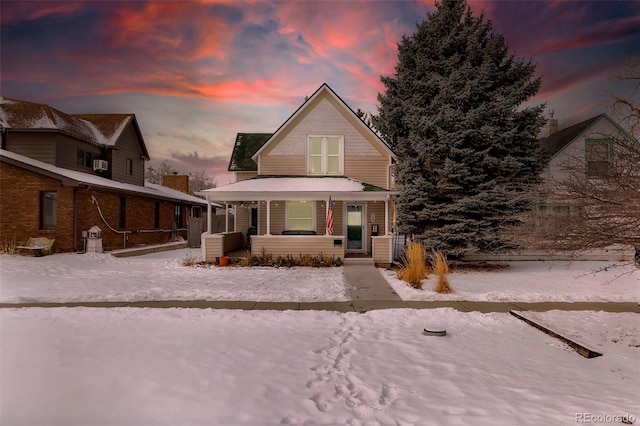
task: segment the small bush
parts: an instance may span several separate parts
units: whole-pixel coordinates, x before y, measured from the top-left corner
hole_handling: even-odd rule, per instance
[[[274,258],[272,254],[266,253],[265,254],[264,249],[260,255],[255,255],[247,254],[246,258],[239,263],[240,266],[261,266],[284,267],[329,267],[342,266],[343,263],[341,258],[337,258],[325,255],[321,253],[317,256],[313,256],[309,254],[302,254],[297,257],[290,255],[282,256],[278,256]]]
[[[425,248],[418,242],[414,241],[410,241],[404,251],[404,258],[401,266],[397,273],[399,279],[403,280],[413,287],[418,289],[422,289],[422,280],[428,276],[427,257]]]
[[[11,239],[5,237],[1,243],[0,244],[0,254],[13,254],[17,253],[17,249],[18,243],[15,238]]]
[[[449,274],[450,270],[447,259],[442,252],[438,251],[433,251],[431,258],[432,270],[437,277],[437,283],[434,289],[435,292],[442,293],[451,293],[452,291],[447,275]]]
[[[186,255],[181,261],[181,265],[186,267],[190,267],[194,266],[199,262],[197,262],[195,257],[191,255]]]

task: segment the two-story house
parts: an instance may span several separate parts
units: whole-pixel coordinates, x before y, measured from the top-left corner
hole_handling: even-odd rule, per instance
[[[244,236],[248,231],[257,235],[250,237],[250,251],[255,254],[265,252],[277,256],[309,254],[315,255],[321,254],[343,258],[352,255],[371,257],[376,263],[389,264],[392,260],[392,237],[393,197],[392,166],[395,156],[389,148],[327,84],[322,84],[273,134],[238,133],[228,169],[236,175],[236,183],[199,192],[210,202],[220,202],[234,209],[236,223],[235,232],[219,234],[205,233],[203,237],[203,259],[211,261],[244,243]]]
[[[161,243],[179,235],[185,238],[188,217],[206,208],[206,201],[177,190],[162,186],[144,184],[145,162],[149,157],[135,114],[112,114],[70,115],[46,105],[1,97],[0,102],[0,127],[2,134],[0,156],[0,237],[4,244],[25,242],[31,237],[47,237],[55,240],[54,251],[81,251],[84,245],[83,232],[97,225],[102,231],[104,249],[128,248],[140,244]]]
[[[606,114],[603,113],[558,131],[557,119],[550,118],[545,137],[539,139],[540,148],[548,155],[549,159],[544,171],[544,177],[562,180],[567,177],[567,169],[572,167],[577,161],[580,165],[584,164],[584,172],[588,178],[598,178],[607,174],[614,159],[614,139],[622,137],[632,138],[628,133]]]

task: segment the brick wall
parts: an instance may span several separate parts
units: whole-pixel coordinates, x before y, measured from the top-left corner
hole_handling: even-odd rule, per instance
[[[174,219],[174,202],[164,201],[128,195],[122,195],[106,191],[62,186],[61,182],[3,162],[0,167],[0,241],[4,242],[8,241],[25,242],[31,237],[41,236],[56,239],[53,248],[55,252],[66,252],[73,251],[74,205],[74,192],[77,199],[77,235],[75,247],[79,250],[83,249],[82,231],[96,225],[102,229],[103,247],[106,251],[145,244],[163,243],[170,240],[172,226]],[[57,191],[57,225],[55,230],[40,230],[40,192],[44,190]],[[120,228],[120,197],[126,197],[125,228]],[[107,223],[117,231],[131,231],[125,239],[123,235],[109,229],[100,216],[96,204],[92,202],[92,195],[97,202]],[[183,225],[185,229],[190,206],[182,205]],[[159,228],[155,228],[156,201],[159,205]],[[187,235],[186,231],[178,231],[179,236],[186,239]]]
[[[73,199],[74,189],[70,187],[65,187],[58,181],[14,166],[3,162],[0,167],[0,241],[9,242],[26,243],[30,237],[46,237],[55,239],[54,251],[70,251],[73,245]],[[40,229],[40,191],[57,191],[57,228],[48,230]],[[64,250],[60,250],[61,247],[69,248]]]
[[[166,187],[180,191],[185,193],[189,192],[189,175],[180,175],[174,174],[176,175],[162,175],[162,185]]]
[[[141,244],[155,244],[170,241],[172,225],[174,218],[174,203],[166,201],[161,201],[131,196],[125,196],[125,227],[120,229],[120,201],[121,195],[100,191],[85,191],[79,191],[78,202],[78,230],[87,230],[92,226],[96,225],[102,229],[103,247],[105,251],[134,247]],[[159,228],[155,228],[155,209],[156,201],[159,203],[160,213]],[[98,212],[97,206],[99,206],[103,216],[109,227],[104,223]],[[178,235],[186,239],[187,235],[186,231],[178,231]],[[187,208],[183,206],[183,218],[187,213]],[[125,238],[124,234],[115,231],[129,231]],[[92,195],[97,201],[97,205],[92,202]],[[110,230],[109,226],[115,230]]]

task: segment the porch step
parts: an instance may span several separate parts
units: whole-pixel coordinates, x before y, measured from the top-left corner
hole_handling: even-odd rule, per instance
[[[375,264],[373,258],[367,257],[357,257],[349,258],[351,257],[347,257],[345,258],[344,259],[344,264],[359,265],[373,265]]]

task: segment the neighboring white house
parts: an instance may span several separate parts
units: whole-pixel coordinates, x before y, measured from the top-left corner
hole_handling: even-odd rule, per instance
[[[540,139],[539,142],[542,150],[551,157],[544,171],[544,178],[566,179],[566,165],[571,162],[578,161],[584,161],[585,173],[588,177],[598,178],[607,173],[615,155],[614,148],[614,138],[624,137],[631,138],[628,133],[606,114],[601,114],[561,130],[557,130],[557,120],[552,118],[547,127],[547,136]]]

